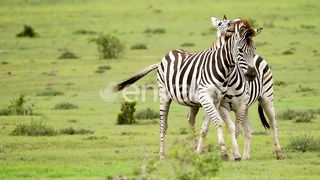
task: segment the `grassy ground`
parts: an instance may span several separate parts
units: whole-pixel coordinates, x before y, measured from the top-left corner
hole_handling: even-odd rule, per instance
[[[146,153],[156,159],[158,155],[158,124],[122,126],[115,125],[115,120],[122,100],[119,95],[114,102],[104,102],[101,92],[110,82],[119,81],[148,65],[159,61],[166,52],[172,49],[181,48],[181,43],[192,42],[195,46],[186,49],[196,51],[207,48],[215,38],[215,32],[211,30],[210,17],[226,15],[230,18],[241,16],[255,21],[255,25],[264,27],[263,31],[255,40],[257,47],[257,53],[267,59],[272,68],[275,82],[286,82],[275,87],[275,105],[278,113],[289,108],[295,109],[320,108],[320,81],[319,70],[320,44],[319,23],[320,7],[318,1],[261,1],[205,1],[197,2],[192,0],[158,1],[136,0],[132,1],[100,0],[47,1],[33,0],[1,0],[0,5],[0,107],[6,107],[11,100],[21,94],[25,94],[35,106],[34,111],[42,116],[0,116],[0,179],[64,178],[69,179],[101,179],[111,175],[123,174],[131,175],[136,167],[140,166]],[[320,152],[295,153],[285,152],[285,159],[277,162],[273,153],[272,136],[268,135],[253,135],[251,161],[231,162],[224,162],[217,177],[224,179],[234,178],[245,179],[319,179]],[[93,129],[98,140],[88,140],[89,135],[41,137],[9,136],[10,133],[17,125],[41,119],[48,125],[57,129],[68,127]],[[95,44],[88,44],[88,39],[97,35],[89,35],[73,34],[80,29],[109,33],[118,37],[126,46],[125,52],[120,58],[111,60],[99,60]],[[319,138],[320,122],[319,116],[311,123],[296,123],[292,121],[279,120],[280,143],[284,148],[293,136],[308,134]],[[188,128],[185,118],[188,108],[173,104],[170,112],[167,148],[169,150],[174,139],[183,136],[179,134],[181,128]],[[16,38],[15,35],[21,31],[24,24],[32,25],[40,36],[36,38]],[[158,102],[153,102],[152,93],[148,91],[147,102],[138,101],[137,109],[150,108],[158,110]],[[48,97],[35,96],[36,94],[49,87],[64,92],[64,96]],[[259,122],[255,106],[249,112],[255,132],[264,131]],[[54,110],[53,107],[59,102],[70,102],[78,105],[79,109],[69,110]],[[81,58],[73,60],[60,60],[61,49],[67,48]],[[148,35],[142,32],[148,28],[165,28],[165,34],[156,34]],[[129,50],[130,46],[137,43],[146,43],[148,50]],[[102,74],[96,74],[95,70],[102,65],[109,65],[113,68]],[[152,73],[138,84],[156,82],[156,74]],[[216,144],[216,133],[213,127],[206,142]],[[199,128],[203,111],[198,118],[196,127]],[[282,53],[291,49],[294,54],[286,55]],[[238,144],[243,145],[241,137]],[[299,86],[305,87],[303,91]]]

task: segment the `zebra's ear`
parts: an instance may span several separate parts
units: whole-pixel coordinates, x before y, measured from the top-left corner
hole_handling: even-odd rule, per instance
[[[219,25],[217,24],[221,21],[219,19],[215,17],[211,17],[211,21],[213,26],[216,27]]]
[[[225,14],[223,17],[223,20],[227,20],[227,18]]]
[[[263,30],[262,26],[261,28],[255,29],[254,28],[255,32],[255,35],[253,36],[256,36],[261,33],[262,29]]]

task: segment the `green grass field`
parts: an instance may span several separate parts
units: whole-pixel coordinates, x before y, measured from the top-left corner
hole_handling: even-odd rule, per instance
[[[109,102],[102,99],[106,95],[100,92],[111,82],[117,82],[153,63],[159,62],[166,52],[172,49],[181,48],[181,44],[189,42],[196,46],[183,48],[192,51],[198,51],[208,48],[215,39],[215,31],[211,31],[212,27],[209,17],[214,16],[221,18],[224,13],[230,18],[242,17],[253,20],[255,26],[264,28],[261,34],[254,39],[257,46],[257,53],[267,59],[273,71],[274,82],[285,85],[275,85],[275,102],[276,110],[279,114],[287,109],[302,110],[310,108],[320,108],[320,60],[320,33],[319,29],[320,4],[317,0],[303,1],[296,0],[290,1],[213,1],[207,0],[199,2],[192,0],[158,1],[136,0],[129,1],[77,0],[68,1],[58,0],[1,0],[0,8],[0,108],[6,107],[12,99],[24,94],[29,101],[35,104],[34,112],[40,115],[28,116],[0,116],[0,179],[46,179],[51,178],[74,179],[104,179],[109,176],[124,174],[131,177],[135,169],[140,166],[147,154],[154,159],[158,159],[159,129],[157,124],[116,125],[116,119],[122,100],[119,93],[115,101]],[[276,160],[273,151],[273,142],[271,134],[253,135],[250,161],[232,162],[224,162],[217,177],[223,179],[320,179],[320,152],[291,152],[284,150],[291,138],[306,134],[320,139],[320,115],[310,123],[300,123],[279,119],[279,138],[284,151],[285,160]],[[91,135],[66,135],[31,137],[9,135],[17,125],[28,124],[32,121],[42,120],[45,124],[58,130],[69,127],[90,129],[96,132]],[[124,53],[117,59],[101,60],[95,45],[87,41],[97,34],[75,34],[74,32],[81,29],[98,32],[109,33],[119,38],[125,45]],[[181,128],[189,128],[186,120],[187,108],[173,103],[170,111],[166,150],[170,159],[169,153],[173,140],[187,135],[180,135]],[[146,102],[137,101],[137,111],[149,107],[157,111],[159,103],[152,100],[152,92],[148,90]],[[16,36],[23,28],[24,24],[31,25],[40,36],[34,38],[17,38]],[[252,106],[249,116],[255,132],[265,132],[259,121],[256,106]],[[75,53],[80,59],[68,60],[58,59],[62,49],[67,49]],[[66,110],[54,110],[54,106],[61,102],[70,102],[80,107],[78,109]],[[50,88],[64,92],[63,96],[35,96],[46,88]],[[217,145],[217,133],[212,125],[206,143]],[[166,33],[149,35],[142,32],[148,28],[164,28]],[[156,73],[151,73],[137,84],[156,83]],[[130,46],[138,43],[146,43],[148,50],[130,50]],[[95,73],[98,67],[103,65],[109,65],[112,69],[100,74]],[[198,131],[202,121],[203,110],[198,116],[196,126]],[[230,139],[225,130],[228,148],[230,151]],[[239,137],[239,145],[242,153],[243,139]],[[94,135],[97,139],[87,140]],[[285,50],[294,53],[286,55]]]

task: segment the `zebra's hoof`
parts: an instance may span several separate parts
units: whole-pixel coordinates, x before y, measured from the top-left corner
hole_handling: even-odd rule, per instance
[[[227,161],[229,160],[228,155],[229,154],[221,154],[221,156],[222,160]]]
[[[281,152],[280,153],[276,153],[276,156],[277,160],[281,160],[285,158],[284,157]]]
[[[237,161],[241,161],[241,157],[235,157],[234,160]]]

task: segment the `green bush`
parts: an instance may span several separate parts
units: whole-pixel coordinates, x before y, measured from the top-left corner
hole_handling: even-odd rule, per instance
[[[137,49],[147,49],[147,48],[146,44],[140,43],[136,44],[135,44],[130,47],[130,49],[134,49],[132,50]]]
[[[191,42],[184,42],[186,43],[182,43],[181,46],[184,47],[193,47],[195,44]]]
[[[169,159],[165,161],[159,162],[153,160],[149,160],[141,166],[140,170],[135,171],[136,179],[176,179],[183,180],[204,179],[208,179],[216,176],[222,164],[219,156],[211,152],[206,153],[201,155],[197,154],[194,150],[194,145],[193,143],[194,137],[190,137],[183,139],[176,140],[173,144],[171,155],[172,159]]]
[[[121,125],[124,124],[131,124],[135,123],[134,113],[135,111],[136,102],[123,102],[121,106],[121,112],[118,114],[117,119],[117,124]]]
[[[96,43],[101,58],[106,59],[113,58],[117,58],[120,54],[123,51],[124,47],[118,38],[115,37],[108,34],[109,35],[106,35],[100,34],[98,37],[90,39],[89,42],[92,43]]]
[[[62,110],[77,109],[78,107],[78,106],[68,102],[61,102],[63,103],[59,103],[54,106],[54,109],[57,110]]]
[[[64,95],[64,93],[60,91],[56,90],[54,90],[50,88],[51,89],[46,89],[37,93],[36,96],[57,96]]]
[[[78,59],[78,56],[77,56],[72,52],[68,50],[64,50],[60,56],[59,55],[58,59]]]
[[[152,29],[148,28],[144,30],[144,33],[149,34],[162,34],[166,33],[166,30],[162,28],[158,28]]]
[[[39,35],[35,32],[34,28],[28,25],[24,25],[24,30],[23,28],[22,32],[19,33],[15,36],[18,37],[32,37],[30,38],[35,37]]]
[[[103,73],[107,70],[110,70],[112,68],[110,66],[106,65],[102,66],[99,66],[97,70],[96,69],[95,73],[100,73],[98,74]]]
[[[69,128],[64,128],[60,129],[59,134],[74,135],[81,134],[79,135],[86,134],[93,134],[94,132],[94,131],[86,129],[81,128],[79,129],[75,129],[72,127],[67,127]]]
[[[291,139],[289,144],[286,147],[287,150],[294,152],[312,152],[314,151],[319,152],[320,150],[320,138],[316,138],[305,134],[306,135],[300,136],[298,136]]]
[[[0,111],[0,115],[7,115],[5,116],[12,115],[32,115],[33,113],[33,104],[30,105],[25,98],[24,95],[20,95],[19,97],[11,101],[8,107],[6,108],[2,108]]]
[[[57,135],[56,131],[51,127],[46,126],[42,121],[31,121],[31,123],[30,124],[18,125],[15,128],[10,134],[10,135],[17,136],[52,136]]]
[[[141,110],[136,113],[135,116],[136,119],[146,119],[144,120],[149,119],[156,119],[160,118],[160,115],[158,111],[155,111],[149,108],[143,110]]]
[[[281,113],[280,113],[279,117],[280,119],[289,120],[295,120],[295,122],[311,122],[312,119],[315,119],[318,114],[320,114],[320,109],[314,109],[298,110],[286,109],[286,110]]]
[[[74,30],[74,34],[80,34],[84,35],[93,34],[98,34],[94,31],[82,29],[80,29],[75,31]]]

